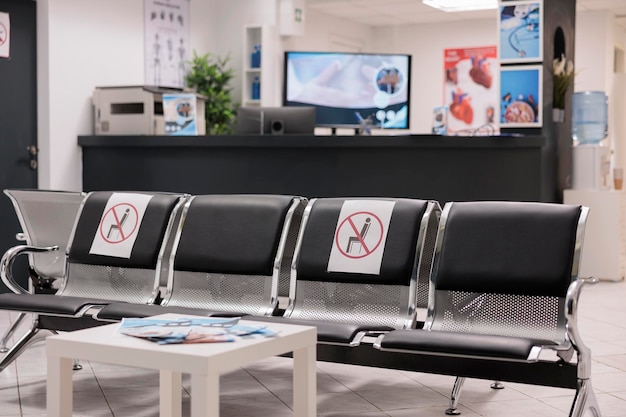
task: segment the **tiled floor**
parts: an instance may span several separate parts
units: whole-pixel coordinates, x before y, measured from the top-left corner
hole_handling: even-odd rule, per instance
[[[318,414],[326,416],[393,417],[442,417],[454,378],[450,377],[318,362]],[[626,417],[626,283],[601,283],[584,289],[580,304],[580,326],[585,342],[592,348],[594,361],[592,382],[604,417]],[[84,370],[74,373],[74,414],[78,416],[124,416],[141,417],[158,415],[158,374],[152,371],[95,363],[83,362]],[[287,358],[271,358],[224,376],[221,380],[221,415],[237,417],[279,417],[291,415],[291,360]],[[490,390],[488,381],[468,380],[461,395],[461,408],[464,417],[486,416],[491,417],[566,417],[574,394],[572,390],[567,390],[507,383],[505,390]],[[12,365],[0,374],[0,416],[45,416],[46,374],[44,342],[40,342],[29,349]],[[189,415],[189,378],[184,378],[184,415]],[[0,311],[0,331],[4,330],[15,315]]]

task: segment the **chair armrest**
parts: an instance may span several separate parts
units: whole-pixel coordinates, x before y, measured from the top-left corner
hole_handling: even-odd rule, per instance
[[[583,342],[578,329],[578,302],[583,287],[588,284],[595,284],[599,282],[598,278],[591,277],[589,278],[579,278],[571,283],[568,289],[565,302],[565,310],[567,335],[577,353],[579,365],[578,368],[578,377],[582,379],[588,379],[591,375],[591,351]]]
[[[17,283],[13,277],[12,270],[13,263],[18,256],[24,254],[45,252],[58,250],[59,246],[39,247],[24,245],[19,245],[8,249],[2,257],[0,261],[0,276],[4,284],[15,293],[20,294],[29,294],[30,292]]]

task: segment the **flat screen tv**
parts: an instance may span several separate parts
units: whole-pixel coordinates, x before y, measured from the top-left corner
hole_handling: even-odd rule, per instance
[[[306,134],[313,135],[315,126],[316,112],[315,107],[309,106],[304,106],[300,107],[239,107],[237,113],[237,126],[236,130],[237,134],[270,135],[283,135]]]
[[[317,109],[316,126],[343,127],[358,127],[362,118],[372,126],[387,129],[408,129],[410,117],[410,90],[411,56],[403,54],[338,53],[332,52],[306,52],[286,51],[284,62],[283,106],[313,106]]]

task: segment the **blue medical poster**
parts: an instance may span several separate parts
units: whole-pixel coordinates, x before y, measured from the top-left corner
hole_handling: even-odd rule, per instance
[[[543,9],[541,1],[509,1],[505,2],[500,2],[498,26],[499,26],[499,43],[498,50],[501,63],[532,62],[541,62],[543,58]]]
[[[500,123],[501,127],[537,127],[542,126],[542,65],[533,65],[531,66],[505,66],[500,68]]]

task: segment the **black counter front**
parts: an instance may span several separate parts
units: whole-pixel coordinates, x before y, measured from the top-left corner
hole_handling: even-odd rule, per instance
[[[440,201],[495,200],[550,201],[556,183],[542,137],[444,137],[429,135],[406,136],[228,136],[177,137],[167,136],[80,136],[78,140],[83,156],[83,187],[84,191],[101,190],[132,190],[185,192],[194,194],[217,193],[264,193],[295,194],[310,197],[353,196],[384,196],[432,199]]]

